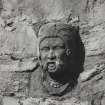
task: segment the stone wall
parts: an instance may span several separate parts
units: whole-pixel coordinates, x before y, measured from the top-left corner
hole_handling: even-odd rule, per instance
[[[95,94],[101,91],[102,91],[103,94],[105,89],[104,82],[104,77],[105,59],[104,61],[105,55],[105,21],[105,0],[52,0],[1,0],[0,3],[0,91],[2,95],[13,95],[13,94],[18,96],[18,93],[22,95],[19,96],[23,96],[27,97],[28,93],[30,77],[30,73],[38,66],[37,59],[37,42],[34,30],[33,29],[33,25],[38,22],[46,19],[49,20],[55,19],[58,20],[62,20],[66,18],[71,15],[71,18],[75,20],[78,16],[80,28],[80,34],[84,44],[85,45],[86,55],[84,67],[84,72],[80,75],[80,79],[81,83],[80,90],[81,96],[82,96],[86,95],[86,99],[89,95],[93,96],[90,94]],[[90,98],[87,98],[92,100],[94,98],[88,97]],[[23,87],[23,90],[21,88],[19,87]],[[21,91],[23,91],[24,92],[22,94]],[[26,87],[25,91],[24,87]],[[100,96],[101,97],[102,93]]]

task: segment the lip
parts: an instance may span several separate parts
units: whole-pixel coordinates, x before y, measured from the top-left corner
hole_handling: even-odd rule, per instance
[[[48,72],[55,72],[56,70],[56,66],[55,62],[48,62],[47,66],[48,68]]]

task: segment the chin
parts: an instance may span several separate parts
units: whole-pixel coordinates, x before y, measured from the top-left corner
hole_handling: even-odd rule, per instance
[[[48,73],[56,73],[58,71],[56,69],[52,70],[48,69],[48,71],[47,69]]]

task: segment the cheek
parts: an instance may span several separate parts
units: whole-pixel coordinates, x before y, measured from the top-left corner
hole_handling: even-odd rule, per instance
[[[46,65],[47,59],[46,54],[40,54],[40,60],[41,66],[46,67]]]
[[[65,59],[66,55],[66,53],[65,52],[60,52],[56,53],[57,60],[58,59],[63,61]]]
[[[41,53],[40,55],[40,59],[43,61],[45,61],[47,58],[48,54],[46,53]]]

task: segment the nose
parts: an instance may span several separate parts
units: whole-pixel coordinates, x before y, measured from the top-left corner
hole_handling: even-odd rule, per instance
[[[49,59],[52,60],[56,58],[54,51],[51,49],[50,50],[48,56]]]

